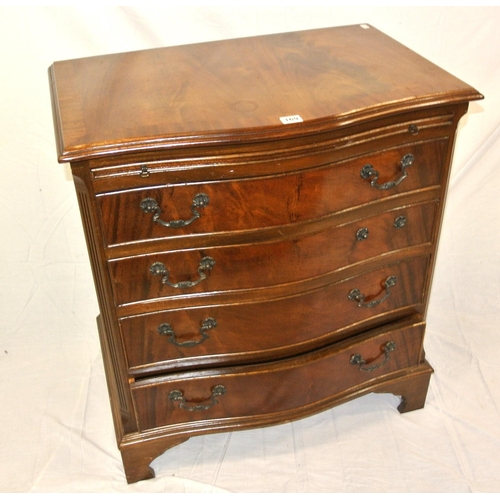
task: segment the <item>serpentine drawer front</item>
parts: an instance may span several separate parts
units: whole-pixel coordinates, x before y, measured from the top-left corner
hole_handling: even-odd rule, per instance
[[[244,370],[239,367],[219,370],[215,373],[208,371],[194,373],[190,372],[153,379],[146,379],[133,385],[132,390],[137,409],[140,430],[199,421],[247,417],[270,418],[284,411],[308,410],[309,406],[317,405],[349,388],[353,384],[361,386],[374,379],[418,364],[421,356],[421,344],[424,330],[422,322],[410,325],[398,324],[396,329],[358,337],[354,340],[289,360],[246,366]],[[205,426],[210,427],[214,422],[208,422]],[[314,384],[307,384],[308,380],[314,380]],[[148,411],[154,405],[155,412]]]
[[[170,185],[131,191],[107,193],[99,196],[103,231],[109,245],[152,239],[177,237],[186,234],[208,234],[276,226],[318,219],[339,211],[421,189],[440,185],[445,151],[448,141],[443,139],[415,144],[409,144],[351,160],[314,168],[308,168],[301,172],[268,178],[264,177],[227,182],[198,183],[187,186]],[[130,224],[130,218],[134,219],[134,224]]]
[[[423,353],[425,318],[457,126],[470,101],[483,98],[479,92],[367,25],[296,32],[55,62],[49,71],[59,161],[71,163],[100,309],[98,325],[117,441],[128,482],[154,477],[150,462],[170,447],[198,434],[251,428],[302,418],[369,392],[391,392],[402,397],[400,412],[423,407],[432,370]]]
[[[186,361],[200,365],[231,363],[231,359],[237,357],[264,359],[274,359],[330,343],[349,334],[352,329],[360,330],[367,321],[372,326],[388,322],[388,317],[416,312],[422,313],[424,279],[429,258],[425,256],[396,263],[301,294],[245,304],[189,308],[122,319],[121,323],[129,365],[133,374],[138,375],[142,372],[185,366]],[[301,306],[304,302],[308,304],[307,310]]]
[[[436,203],[400,208],[372,217],[295,239],[273,243],[238,246],[207,248],[199,250],[190,250],[123,258],[109,263],[117,304],[181,295],[255,288],[296,282],[323,276],[358,262],[403,248],[430,243]],[[337,252],[330,254],[324,249],[335,245]],[[276,262],[276,255],[280,255],[280,262]]]

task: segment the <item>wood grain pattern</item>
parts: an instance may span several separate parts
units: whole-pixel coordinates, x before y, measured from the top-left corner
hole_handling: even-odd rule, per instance
[[[400,412],[423,407],[432,370],[423,351],[425,319],[457,125],[471,100],[483,98],[477,91],[371,27],[357,25],[136,52],[57,62],[49,70],[55,130],[60,161],[71,161],[101,312],[98,323],[116,435],[128,482],[155,477],[149,463],[167,449],[195,435],[259,427],[302,418],[370,392],[392,392],[402,397]],[[205,193],[210,203],[199,210],[200,216],[184,228],[164,228],[140,208],[144,198],[156,200],[163,221],[190,219],[194,196]],[[152,264],[162,262],[172,283],[198,281],[200,261],[210,256],[216,263],[194,287],[172,288],[150,272]],[[378,172],[378,185],[394,182],[378,190],[360,171],[368,163]],[[415,160],[402,178],[401,158],[411,153]],[[284,125],[279,117],[299,114],[301,121]],[[350,363],[354,354],[364,361],[362,365]],[[405,217],[405,225],[394,227],[397,217]],[[396,278],[389,291],[385,280]],[[360,228],[367,238],[357,238]]]
[[[107,243],[113,245],[137,240],[166,239],[188,234],[210,234],[291,224],[323,217],[334,212],[424,188],[441,185],[442,166],[448,140],[437,140],[397,147],[321,168],[286,175],[241,180],[237,182],[205,182],[176,186],[169,186],[123,192],[99,197],[100,210]],[[207,194],[210,200],[209,205],[199,210],[201,217],[185,228],[167,228],[152,221],[152,214],[143,212],[140,207],[141,201],[148,198],[154,199],[162,209],[162,220],[187,219],[191,216],[190,208],[196,195],[202,193]],[[366,164],[372,164],[380,174],[379,184],[401,178],[401,160],[405,154],[414,154],[415,162],[408,170],[408,177],[392,190],[380,191],[370,185],[370,179],[362,179],[359,172]]]
[[[55,109],[60,158],[69,160],[138,149],[143,150],[171,144],[176,146],[211,141],[230,142],[304,133],[305,127],[327,121],[330,127],[376,116],[382,113],[401,111],[409,106],[435,105],[445,101],[465,101],[479,97],[477,91],[373,28],[363,29],[360,25],[340,28],[314,30],[199,44],[110,55],[56,63],[52,66],[51,75],[58,89]],[[280,117],[299,114],[306,124],[281,125]]]
[[[276,359],[321,346],[360,331],[368,329],[367,322],[371,327],[388,322],[387,317],[398,311],[400,315],[421,312],[428,256],[398,263],[322,288],[311,293],[250,304],[189,308],[120,320],[129,363],[135,376],[155,371],[196,366],[234,364],[243,358],[246,363],[255,360]],[[218,325],[208,333],[209,339],[198,345],[191,347],[177,347],[158,333],[158,326],[165,322],[171,324],[178,337],[178,342],[195,341],[200,338],[199,328],[205,318],[214,318]],[[349,291],[358,288],[368,297],[379,298],[386,294],[382,283],[390,276],[396,276],[398,281],[392,290],[390,297],[375,308],[363,308],[348,299]]]
[[[171,297],[251,289],[297,282],[329,274],[367,259],[431,241],[435,206],[430,204],[423,207],[396,210],[374,219],[365,219],[340,227],[298,239],[263,245],[220,247],[125,258],[109,263],[116,303],[120,305],[165,297]],[[180,289],[164,283],[165,275],[153,275],[151,269],[157,263],[162,264],[169,273],[168,280],[173,285],[186,281],[193,283],[192,287]],[[203,258],[212,258],[215,263],[212,269],[204,272],[206,279],[196,284],[200,276],[198,269]],[[394,228],[394,220],[403,213],[416,216],[403,229]],[[369,235],[366,240],[358,241],[356,237],[358,229],[368,226],[372,221],[371,240]],[[327,250],[333,247],[339,250],[331,253]]]
[[[146,188],[156,185],[184,184],[198,181],[203,178],[215,181],[285,174],[303,170],[305,164],[309,168],[347,160],[355,156],[371,155],[376,151],[381,151],[399,145],[438,139],[448,140],[454,133],[456,122],[463,112],[460,107],[443,104],[434,108],[410,110],[400,114],[384,116],[372,121],[369,128],[359,123],[338,129],[326,130],[322,132],[254,143],[243,142],[233,145],[213,143],[202,146],[187,146],[179,150],[173,149],[135,152],[108,157],[90,158],[84,162],[92,177],[94,191],[100,194],[133,188]],[[73,166],[83,162],[72,162]]]
[[[244,370],[238,368],[198,373],[187,372],[153,379],[147,379],[132,386],[132,393],[138,409],[138,422],[141,430],[188,422],[282,413],[297,408],[306,409],[308,405],[317,403],[354,386],[363,384],[379,376],[419,363],[420,349],[424,331],[423,324],[419,325],[358,339],[338,346],[280,362],[258,365],[247,365]],[[173,390],[183,391],[187,405],[210,406],[213,387],[224,385],[226,394],[216,398],[218,402],[209,408],[197,411],[184,410],[175,402],[169,399],[169,393]],[[387,363],[372,371],[363,371],[350,363],[351,356],[358,353],[367,361],[367,365],[379,365],[385,358],[382,348],[390,341],[396,342],[396,349],[390,354]],[[154,404],[156,412],[148,411]]]

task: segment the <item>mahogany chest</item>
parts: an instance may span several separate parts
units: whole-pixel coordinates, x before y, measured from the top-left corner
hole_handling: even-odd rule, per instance
[[[197,434],[259,427],[305,417],[369,392],[389,392],[402,396],[400,412],[423,407],[432,370],[423,349],[426,312],[457,124],[472,100],[483,98],[477,91],[370,26],[358,25],[172,47],[57,62],[49,70],[59,162],[71,163],[100,309],[98,324],[117,440],[129,483],[154,476],[149,463],[167,449]]]

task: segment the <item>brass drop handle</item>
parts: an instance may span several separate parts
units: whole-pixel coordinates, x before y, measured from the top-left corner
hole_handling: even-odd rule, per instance
[[[150,267],[150,273],[155,276],[162,276],[162,283],[176,289],[187,289],[195,286],[207,278],[206,272],[214,268],[215,262],[211,257],[204,257],[200,262],[197,272],[198,272],[198,279],[194,281],[183,281],[176,283],[169,281],[170,272],[162,262],[154,262]]]
[[[198,209],[206,207],[209,203],[209,197],[203,193],[197,193],[193,199],[191,207],[192,217],[187,220],[180,220],[164,221],[160,219],[161,212],[161,208],[156,200],[152,198],[146,198],[141,201],[140,207],[144,213],[153,213],[153,222],[169,228],[181,228],[190,224],[201,216]]]
[[[176,335],[172,327],[169,323],[162,323],[158,328],[158,332],[160,335],[168,337],[167,341],[179,347],[193,347],[199,345],[209,338],[207,332],[217,326],[217,323],[215,319],[209,317],[203,321],[199,331],[200,339],[191,341],[178,342]]]
[[[348,297],[349,300],[356,301],[358,302],[358,307],[372,308],[380,304],[386,300],[390,295],[390,288],[394,286],[397,282],[397,278],[394,276],[390,276],[384,281],[383,286],[386,292],[384,296],[379,299],[375,299],[367,302],[365,300],[365,295],[361,293],[359,289],[354,289],[349,292]]]
[[[350,359],[350,364],[354,365],[358,365],[358,370],[363,371],[370,372],[375,370],[381,367],[387,363],[391,357],[388,355],[396,349],[396,343],[393,341],[388,341],[383,347],[381,354],[384,354],[384,359],[380,362],[376,364],[368,365],[366,361],[362,358],[361,354],[354,354]]]
[[[400,161],[402,173],[398,180],[393,181],[389,181],[383,184],[378,184],[379,172],[370,164],[365,165],[361,170],[360,174],[363,179],[368,179],[373,178],[370,183],[371,186],[377,189],[382,190],[388,190],[393,188],[399,185],[408,175],[407,168],[413,164],[414,160],[414,156],[411,154],[405,154]]]
[[[178,408],[188,411],[202,411],[207,410],[219,403],[217,397],[226,394],[226,388],[222,385],[217,385],[212,389],[212,393],[208,404],[202,404],[190,403],[185,399],[183,391],[179,390],[172,390],[169,394],[168,399],[174,402],[178,402]]]

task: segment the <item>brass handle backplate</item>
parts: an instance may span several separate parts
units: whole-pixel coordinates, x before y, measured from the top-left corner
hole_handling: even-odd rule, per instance
[[[188,411],[204,411],[209,409],[219,403],[217,397],[226,394],[226,388],[222,385],[217,385],[212,389],[212,393],[208,404],[203,404],[191,403],[185,400],[183,391],[179,390],[172,390],[169,394],[169,399],[174,402],[178,402],[178,408]]]
[[[375,299],[370,301],[365,301],[365,295],[361,293],[359,289],[354,289],[349,292],[348,297],[349,300],[356,301],[358,302],[358,307],[372,308],[380,304],[386,300],[390,295],[390,288],[394,286],[397,282],[397,278],[394,276],[390,276],[384,281],[383,286],[386,292],[384,296],[379,299]]]
[[[150,267],[150,273],[155,276],[162,276],[162,283],[176,289],[187,289],[195,286],[207,278],[206,272],[212,270],[215,264],[215,260],[210,257],[204,257],[200,262],[197,272],[198,272],[198,279],[194,281],[183,281],[176,283],[169,281],[170,272],[162,262],[154,262]]]
[[[382,184],[378,184],[379,172],[370,164],[365,165],[361,170],[360,174],[363,179],[368,179],[372,178],[370,185],[375,188],[381,190],[388,190],[393,188],[399,185],[408,175],[407,168],[413,164],[414,160],[414,156],[411,154],[407,154],[403,156],[400,162],[402,174],[397,180],[393,181],[389,181]]]
[[[140,207],[144,213],[153,213],[152,221],[156,223],[169,228],[181,228],[190,224],[201,216],[198,209],[206,207],[209,203],[209,198],[205,193],[200,193],[195,195],[192,202],[191,209],[192,215],[190,219],[186,220],[180,220],[164,221],[160,218],[161,212],[161,208],[156,200],[152,198],[146,198],[141,201]]]
[[[367,365],[367,362],[362,358],[361,354],[354,354],[350,359],[350,364],[354,365],[358,365],[358,370],[370,372],[375,370],[381,367],[387,363],[391,357],[388,355],[396,349],[396,343],[393,341],[389,341],[383,346],[383,350],[382,354],[384,354],[384,359],[380,362],[376,364]]]
[[[202,343],[209,338],[207,332],[211,329],[215,328],[217,324],[216,320],[212,318],[206,318],[202,323],[199,331],[200,337],[198,340],[179,342],[177,341],[177,337],[172,327],[169,323],[162,323],[158,328],[158,333],[163,336],[167,337],[168,342],[169,342],[176,346],[181,347],[193,347]]]

